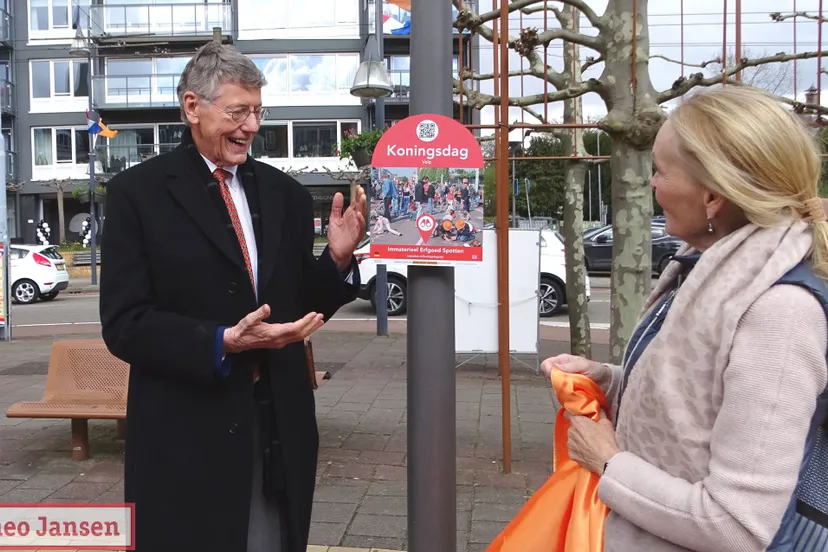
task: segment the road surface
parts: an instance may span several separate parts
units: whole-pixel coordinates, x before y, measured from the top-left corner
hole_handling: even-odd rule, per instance
[[[63,294],[50,302],[38,302],[28,305],[12,305],[11,318],[13,329],[19,329],[18,335],[47,335],[53,333],[100,333],[99,302],[97,294],[68,295]],[[604,289],[594,289],[589,309],[592,326],[601,329],[608,327],[609,321],[609,291]],[[357,322],[371,321],[376,319],[369,302],[359,299],[345,306],[335,315],[334,319],[344,322],[352,321]],[[565,309],[562,314],[553,317],[540,319],[542,325],[557,327],[568,327],[568,315]],[[390,317],[390,320],[404,321],[406,316]]]

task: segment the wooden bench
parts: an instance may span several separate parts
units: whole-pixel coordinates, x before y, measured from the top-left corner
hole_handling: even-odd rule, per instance
[[[53,343],[49,364],[45,392],[40,401],[14,403],[5,414],[10,418],[47,418],[71,419],[72,447],[72,459],[80,461],[89,459],[88,419],[117,419],[119,437],[124,437],[129,370],[129,366],[108,351],[102,339],[61,341]]]
[[[72,266],[91,266],[91,252],[74,252],[72,256]],[[96,265],[101,265],[101,256],[99,251],[96,256]]]
[[[71,420],[72,445],[72,460],[82,461],[89,458],[88,420],[93,419],[117,419],[119,437],[124,438],[129,374],[129,365],[112,355],[101,339],[62,341],[53,343],[49,364],[45,391],[41,401],[24,401],[15,403],[8,408],[6,414],[10,418],[55,418]],[[305,345],[312,385],[314,389],[331,377],[329,371],[315,371],[312,343],[308,340]]]

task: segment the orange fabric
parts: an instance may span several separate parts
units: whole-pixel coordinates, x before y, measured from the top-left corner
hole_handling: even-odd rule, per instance
[[[603,552],[604,523],[609,510],[598,498],[599,476],[579,466],[569,458],[567,448],[568,421],[564,416],[565,409],[574,415],[583,415],[597,421],[602,415],[601,411],[609,409],[606,398],[598,385],[585,376],[552,369],[551,381],[556,394],[563,407],[557,414],[554,437],[554,473],[530,499],[487,549],[487,552]]]
[[[388,2],[399,7],[404,10],[410,12],[411,10],[411,0],[388,0]]]

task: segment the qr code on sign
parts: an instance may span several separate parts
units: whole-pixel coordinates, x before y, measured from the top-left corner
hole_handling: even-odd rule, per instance
[[[417,127],[417,135],[419,139],[425,142],[430,142],[437,138],[438,134],[438,127],[436,122],[429,120],[422,120]]]

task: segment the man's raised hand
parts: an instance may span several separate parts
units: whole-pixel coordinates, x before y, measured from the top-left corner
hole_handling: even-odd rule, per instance
[[[302,342],[311,335],[324,324],[324,315],[313,312],[294,322],[279,324],[271,324],[264,321],[271,313],[269,305],[263,305],[262,307],[244,317],[239,323],[224,332],[224,351],[229,354],[252,349],[274,348],[278,349],[295,342]]]

